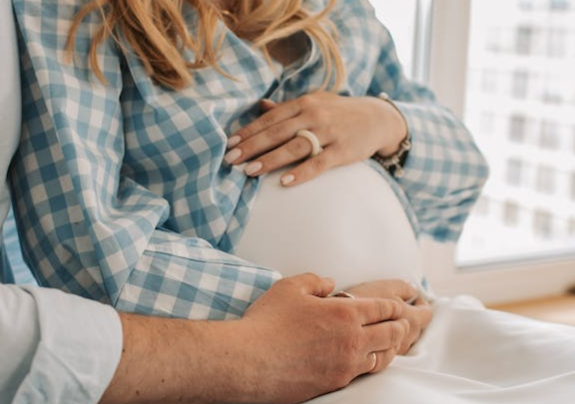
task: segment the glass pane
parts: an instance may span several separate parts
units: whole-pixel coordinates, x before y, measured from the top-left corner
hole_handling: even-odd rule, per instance
[[[506,259],[527,258],[548,253],[575,252],[575,73],[575,0],[473,0],[466,113],[466,120],[491,165],[491,176],[481,201],[471,216],[460,244],[458,260],[461,264]]]
[[[413,67],[413,59],[415,32],[417,0],[406,0],[398,2],[390,1],[370,0],[376,11],[378,19],[390,30],[395,42],[400,60],[408,77],[412,77]]]

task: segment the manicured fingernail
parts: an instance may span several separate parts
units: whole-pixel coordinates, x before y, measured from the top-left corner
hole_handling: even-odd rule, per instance
[[[290,174],[281,178],[281,181],[282,185],[286,186],[290,184],[295,180],[295,176]]]
[[[242,154],[242,150],[238,149],[234,149],[232,150],[226,154],[224,158],[227,163],[231,164],[239,158]]]
[[[256,173],[262,169],[263,165],[261,162],[256,161],[251,163],[246,166],[245,171],[244,169],[245,174],[250,176]]]
[[[233,136],[228,139],[227,146],[228,148],[232,148],[241,142],[241,137],[239,136]]]

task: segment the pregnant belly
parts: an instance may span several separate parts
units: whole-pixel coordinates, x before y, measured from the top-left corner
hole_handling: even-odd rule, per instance
[[[402,279],[417,283],[421,280],[418,243],[403,207],[390,186],[381,175],[364,163],[358,163],[354,165],[333,169],[310,182],[291,188],[284,188],[279,185],[280,171],[264,177],[248,223],[241,241],[236,250],[237,255],[254,263],[279,270],[285,276],[306,272],[311,272],[334,279],[340,289],[362,282],[381,279]]]

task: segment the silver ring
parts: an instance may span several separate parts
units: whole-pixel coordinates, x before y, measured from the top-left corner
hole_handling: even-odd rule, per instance
[[[312,146],[312,150],[310,154],[311,157],[314,157],[321,153],[323,150],[320,143],[318,138],[317,137],[314,133],[310,131],[305,129],[301,129],[296,132],[296,136],[298,137],[302,137],[308,140]]]

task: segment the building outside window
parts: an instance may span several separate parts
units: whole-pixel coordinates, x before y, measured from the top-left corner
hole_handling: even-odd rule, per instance
[[[503,222],[508,226],[517,226],[519,219],[519,205],[514,202],[508,201],[504,203],[503,216]]]
[[[508,185],[513,186],[521,186],[523,182],[524,170],[524,166],[523,162],[519,159],[515,158],[512,158],[507,161],[507,168],[506,181]]]
[[[571,3],[570,0],[550,0],[549,2],[549,6],[550,10],[559,11],[567,10],[571,7]]]
[[[491,174],[483,195],[499,209],[493,209],[486,215],[472,213],[459,245],[458,259],[460,263],[492,262],[560,251],[575,252],[575,237],[570,230],[570,220],[575,217],[575,73],[575,0],[568,0],[552,3],[547,0],[470,0],[471,6],[470,39],[465,119],[491,166]],[[482,82],[472,79],[497,69],[510,75],[510,87],[507,94],[500,88],[495,98]],[[498,120],[503,120],[508,125],[496,125],[489,134],[484,132],[484,116],[495,112]],[[494,32],[514,32],[513,47],[506,46],[505,35],[493,35]],[[517,206],[510,205],[508,201],[513,201]]]
[[[545,210],[537,209],[535,212],[533,222],[533,227],[535,235],[544,238],[550,238],[553,233],[553,217],[551,213]]]
[[[551,28],[548,30],[547,51],[547,55],[551,57],[564,57],[567,52],[567,30],[563,28]]]
[[[490,178],[479,201],[467,222],[458,246],[458,271],[446,277],[457,289],[481,296],[483,290],[475,281],[488,271],[493,283],[488,293],[506,297],[518,284],[535,284],[543,277],[556,287],[573,272],[575,261],[575,76],[575,0],[419,0],[396,2],[370,0],[395,37],[408,72],[427,67],[429,83],[441,101],[457,113],[469,127],[490,165]],[[421,7],[433,9],[431,21],[421,25],[414,12]],[[423,31],[429,57],[422,57],[413,41]],[[559,289],[549,289],[544,293],[553,294]],[[544,263],[545,270],[537,269]]]
[[[521,55],[528,55],[532,53],[533,44],[534,38],[534,31],[533,27],[529,26],[518,26],[516,34],[516,52]]]
[[[537,168],[536,183],[536,191],[539,193],[549,195],[553,194],[556,190],[556,173],[553,167],[547,166],[540,166]]]
[[[509,139],[514,142],[519,143],[524,143],[526,136],[526,120],[525,116],[513,114],[510,121]]]
[[[532,10],[534,6],[534,0],[520,0],[519,2],[519,6],[521,10]]]
[[[557,122],[550,121],[545,119],[541,124],[541,129],[539,141],[539,146],[544,149],[557,150],[560,146],[560,128]]]
[[[529,85],[529,73],[525,71],[522,70],[513,72],[512,81],[512,94],[515,98],[522,99],[526,98],[528,93]]]

